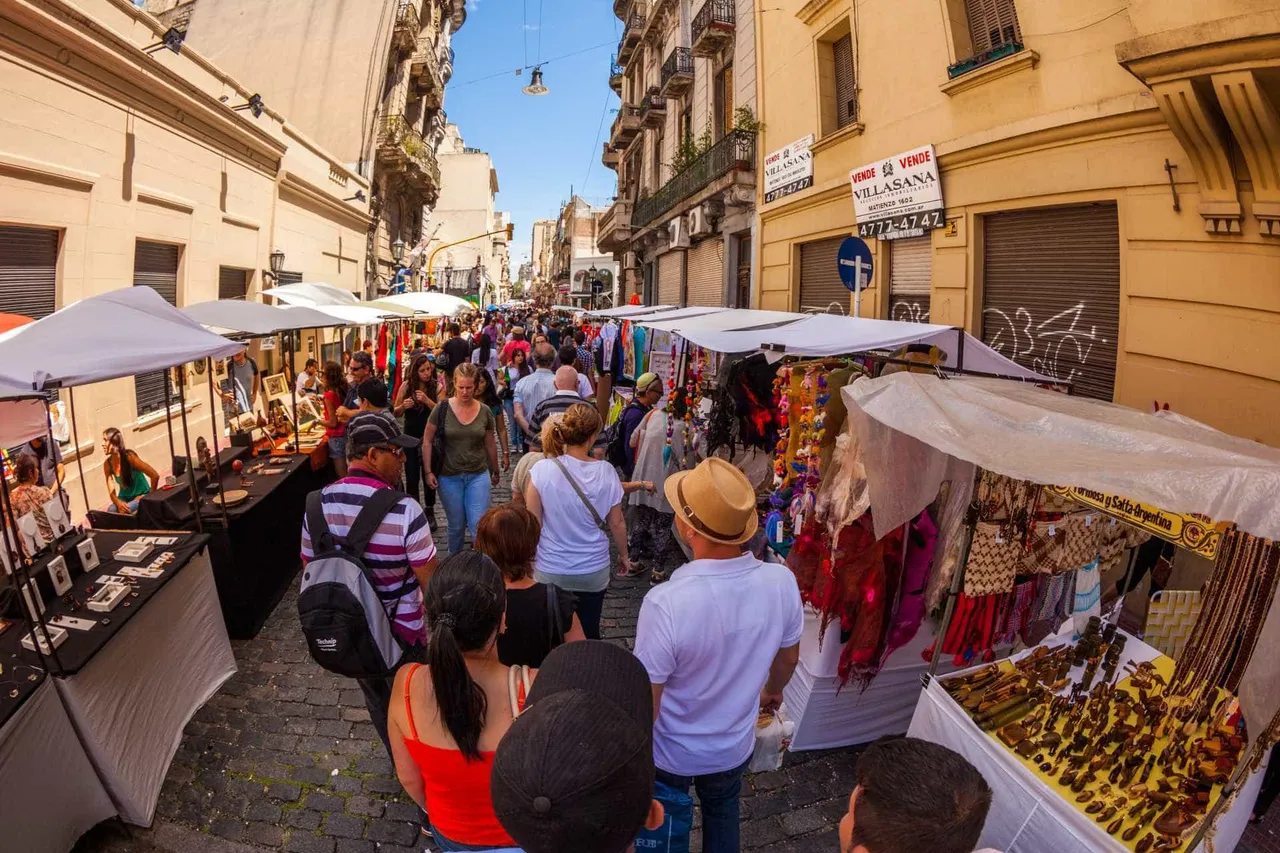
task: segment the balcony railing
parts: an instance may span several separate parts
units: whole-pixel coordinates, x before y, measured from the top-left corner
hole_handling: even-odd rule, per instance
[[[618,115],[611,129],[610,141],[613,147],[620,149],[628,145],[639,131],[641,123],[640,111],[638,107],[624,104],[620,107]]]
[[[611,62],[609,82],[610,88],[621,97],[623,82],[624,68],[617,61],[616,53]]]
[[[451,47],[445,47],[440,52],[440,74],[442,81],[446,85],[453,76],[455,53]]]
[[[600,250],[607,253],[623,248],[630,239],[631,233],[631,221],[632,203],[626,199],[617,199],[600,219],[597,244]]]
[[[417,50],[411,59],[409,68],[410,86],[413,95],[424,98],[429,109],[438,109],[442,108],[444,83],[441,72],[441,55],[432,41],[424,36],[418,39]]]
[[[624,22],[624,29],[617,53],[617,61],[625,66],[630,60],[636,48],[640,44],[640,39],[645,27],[646,18],[640,11],[633,11]]]
[[[404,116],[398,114],[384,117],[379,143],[379,152],[382,158],[393,170],[405,172],[411,183],[416,184],[429,194],[433,191],[438,191],[440,184],[440,172],[434,153],[421,135]]]
[[[621,156],[619,152],[615,151],[609,143],[603,142],[602,163],[605,167],[616,170],[620,162]]]
[[[692,25],[692,50],[695,55],[704,56],[712,56],[733,40],[735,28],[735,0],[706,0],[702,8],[694,18]]]
[[[686,47],[675,47],[661,67],[661,90],[664,95],[679,95],[688,90],[692,83],[694,71],[693,58],[690,48]]]
[[[408,52],[414,49],[421,27],[420,17],[418,9],[418,0],[399,0],[393,34],[393,38],[397,49]]]
[[[703,190],[714,181],[734,171],[755,171],[756,132],[734,129],[691,164],[671,179],[653,195],[636,201],[631,221],[632,228],[642,228],[673,208],[682,201]]]
[[[649,89],[639,106],[639,110],[643,125],[647,127],[659,127],[666,117],[667,105],[667,100],[660,92],[656,86]]]

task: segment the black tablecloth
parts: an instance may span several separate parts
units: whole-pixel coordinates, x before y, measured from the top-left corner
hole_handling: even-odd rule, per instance
[[[154,489],[140,499],[136,517],[139,527],[145,529],[182,529],[188,527],[194,529],[194,516],[190,503],[190,488],[185,475],[179,477],[177,485],[166,489]],[[223,478],[223,489],[238,489],[239,476],[232,473],[230,467],[234,460],[241,459],[248,468],[252,464],[249,447],[227,447],[219,452],[219,470]],[[205,490],[209,478],[202,470],[196,469],[197,489],[200,499],[201,512],[205,517],[220,516],[220,511],[210,500],[213,495]],[[261,486],[260,493],[264,494],[272,488],[270,482]],[[251,495],[249,503],[253,500],[253,489]]]
[[[0,652],[0,726],[1,729],[45,680],[46,674],[43,668],[33,665],[24,657],[19,656],[15,648],[20,649],[20,638],[26,629],[24,623],[18,621],[12,623],[2,636],[10,640]],[[19,691],[16,697],[9,695],[14,690]],[[29,679],[34,674],[35,680]],[[13,637],[19,638],[16,642]]]
[[[60,598],[45,596],[45,621],[64,615],[98,622],[93,629],[86,631],[67,628],[67,639],[49,660],[51,666],[66,675],[78,672],[144,607],[151,598],[190,563],[194,555],[210,543],[208,536],[181,533],[177,543],[157,547],[140,565],[145,567],[162,552],[172,552],[175,556],[158,579],[137,578],[131,595],[108,613],[93,611],[85,607],[75,610]],[[73,549],[68,549],[68,565],[74,562],[72,595],[82,603],[87,599],[86,588],[105,574],[115,574],[120,568],[134,565],[113,560],[112,553],[123,544],[143,534],[132,532],[93,531],[93,536],[100,562],[99,567],[86,573],[78,572],[79,564]],[[24,625],[15,625],[0,635],[0,662],[14,654],[28,665],[42,665],[39,655],[20,646],[26,630]],[[33,576],[39,571],[33,567]]]

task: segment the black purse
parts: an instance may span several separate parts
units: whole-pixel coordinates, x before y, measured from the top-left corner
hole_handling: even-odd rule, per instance
[[[431,446],[431,471],[438,479],[441,475],[440,468],[443,462],[445,453],[445,425],[450,413],[450,406],[447,398],[437,404],[437,409],[443,406],[445,410],[440,413],[435,434]]]

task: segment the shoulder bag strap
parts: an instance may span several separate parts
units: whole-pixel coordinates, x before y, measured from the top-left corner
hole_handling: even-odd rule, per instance
[[[517,718],[523,711],[531,685],[530,667],[522,665],[512,665],[508,671],[508,696],[513,719]]]
[[[337,540],[332,534],[324,517],[322,502],[323,497],[322,490],[316,490],[309,493],[306,500],[306,508],[305,512],[308,532],[312,543],[313,554],[320,554],[334,549],[337,544]]]
[[[345,544],[354,557],[361,558],[372,537],[388,513],[406,494],[391,488],[377,489],[362,508],[354,521],[346,538]]]
[[[549,632],[550,640],[550,648],[554,649],[563,644],[564,640],[564,634],[561,624],[561,614],[558,597],[558,588],[552,583],[545,584],[547,595],[547,611],[550,628]]]
[[[558,457],[550,457],[566,478],[581,501],[589,511],[597,528],[604,532],[608,533],[608,526],[591,503],[578,483]]]

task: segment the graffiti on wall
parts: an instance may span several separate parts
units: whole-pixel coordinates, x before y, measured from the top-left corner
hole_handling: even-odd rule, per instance
[[[891,305],[889,319],[894,321],[924,323],[930,323],[929,301],[926,299],[922,301],[903,298],[894,298]]]
[[[1093,357],[1095,363],[1106,362],[1109,342],[1099,329],[1084,318],[1087,308],[1086,303],[1082,302],[1039,322],[1029,308],[1017,307],[1012,314],[1000,308],[984,308],[984,338],[987,344],[1003,355],[1038,372],[1062,381],[1077,382],[1084,376],[1083,369]],[[1110,388],[1100,395],[1110,399]]]

